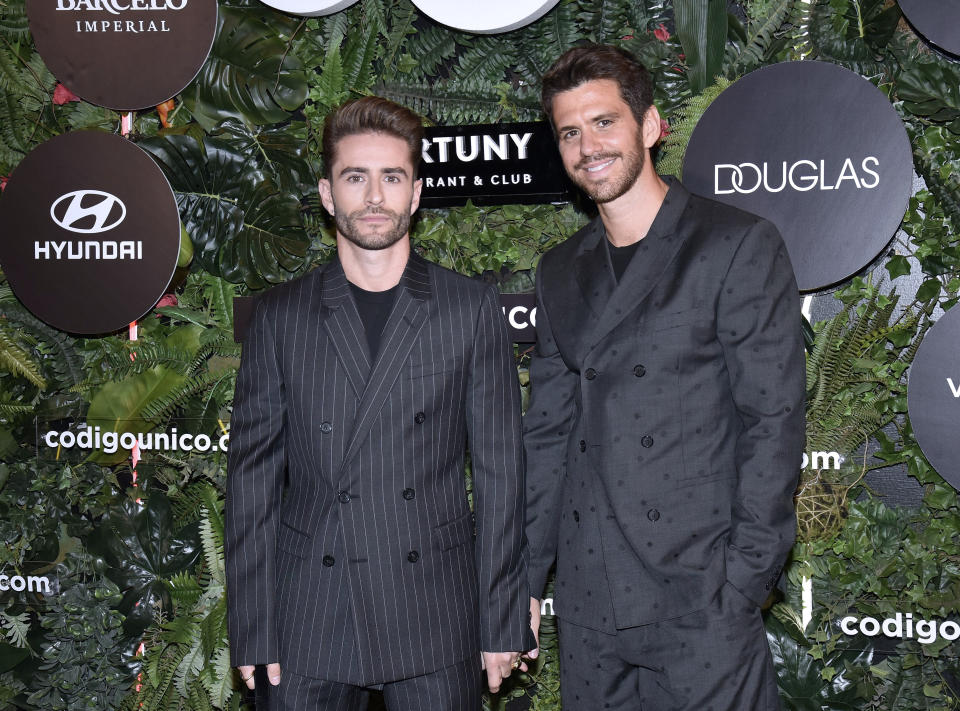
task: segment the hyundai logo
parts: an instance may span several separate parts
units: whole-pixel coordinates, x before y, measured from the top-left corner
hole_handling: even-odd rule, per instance
[[[77,190],[62,195],[51,205],[50,214],[53,221],[61,227],[72,232],[89,234],[106,232],[118,226],[126,217],[126,207],[120,199],[109,193],[97,190]],[[83,223],[85,227],[77,227],[77,223]],[[87,205],[82,204],[89,195],[92,199],[86,199]],[[92,226],[88,218],[93,217]],[[60,207],[65,204],[65,208]]]

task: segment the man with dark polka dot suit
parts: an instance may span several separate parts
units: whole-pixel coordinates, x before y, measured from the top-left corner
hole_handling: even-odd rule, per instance
[[[629,54],[607,46],[586,46],[567,51],[543,78],[543,100],[567,173],[597,205],[599,217],[542,258],[537,275],[538,343],[530,368],[532,394],[524,425],[531,591],[538,597],[556,560],[555,610],[560,619],[561,683],[564,711],[771,711],[779,708],[777,688],[760,612],[778,578],[795,536],[793,501],[804,439],[804,363],[798,290],[785,247],[774,225],[758,217],[688,193],[680,182],[656,175],[649,154],[662,132],[647,71]],[[540,600],[533,599],[530,611],[538,622]]]

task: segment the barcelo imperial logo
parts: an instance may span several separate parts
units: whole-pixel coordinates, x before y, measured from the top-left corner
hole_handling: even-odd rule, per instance
[[[55,223],[61,227],[72,232],[90,234],[106,232],[118,226],[126,217],[126,207],[120,199],[109,193],[97,190],[77,190],[65,194],[55,200],[50,209],[50,214]]]
[[[187,5],[188,0],[129,0],[125,2],[118,0],[57,0],[56,11],[105,11],[112,14],[118,15],[122,12],[131,11],[146,11],[183,10]]]

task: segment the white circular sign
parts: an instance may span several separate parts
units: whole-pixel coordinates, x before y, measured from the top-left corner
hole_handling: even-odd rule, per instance
[[[319,16],[332,14],[344,9],[358,1],[356,0],[261,0],[265,4],[275,9],[288,13],[303,16]]]
[[[545,14],[557,4],[558,0],[412,0],[415,6],[436,21],[453,28],[472,33],[490,34],[510,31],[534,22]]]

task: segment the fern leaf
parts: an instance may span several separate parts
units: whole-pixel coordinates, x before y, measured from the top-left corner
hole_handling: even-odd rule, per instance
[[[585,29],[591,41],[597,43],[608,43],[621,37],[628,24],[625,3],[614,0],[598,0],[585,5],[583,10],[577,16],[578,23]]]
[[[47,383],[41,373],[39,364],[32,355],[18,345],[11,334],[6,331],[7,327],[0,321],[0,369],[22,377],[35,385],[42,390],[46,389]]]
[[[214,706],[221,708],[225,708],[234,694],[234,675],[230,663],[229,652],[227,648],[223,646],[213,657],[212,664],[208,664],[204,672],[201,676],[201,682],[207,691]]]
[[[204,666],[205,659],[203,653],[201,644],[199,639],[195,639],[185,653],[176,669],[174,677],[174,687],[182,698],[188,696],[188,692],[187,687],[197,676]]]
[[[671,132],[663,142],[663,157],[658,161],[657,168],[659,173],[669,175],[680,176],[686,149],[693,132],[700,119],[713,102],[733,81],[719,76],[715,83],[707,88],[700,94],[692,98],[680,112],[681,119],[671,126]]]
[[[6,636],[9,644],[19,648],[27,649],[31,649],[27,639],[27,635],[30,630],[30,614],[26,612],[21,613],[17,615],[10,615],[0,610],[0,617],[2,617],[0,624],[6,631]]]
[[[444,27],[432,25],[421,29],[407,39],[406,48],[416,67],[418,77],[429,77],[436,76],[440,68],[455,55],[457,48],[457,42],[454,34]]]
[[[771,7],[767,17],[749,23],[746,43],[728,44],[727,53],[728,75],[733,76],[745,74],[769,60],[771,53],[775,46],[775,42],[779,37],[793,10],[797,0],[780,0]]]

